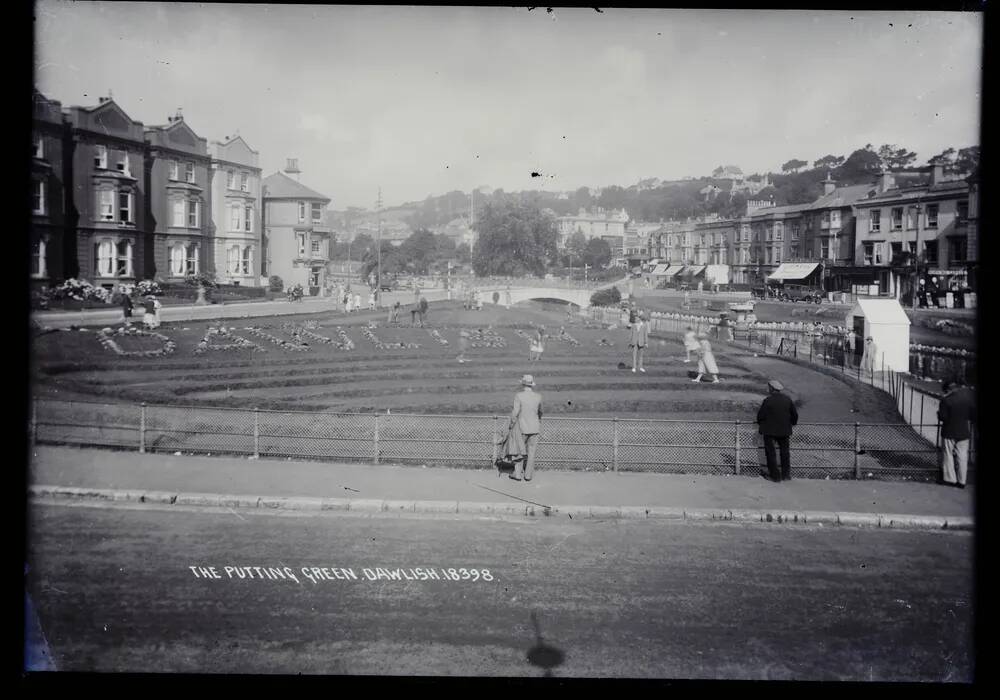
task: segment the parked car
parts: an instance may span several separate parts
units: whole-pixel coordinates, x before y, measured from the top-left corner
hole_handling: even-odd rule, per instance
[[[780,298],[785,301],[797,302],[801,300],[810,303],[810,302],[818,304],[822,302],[824,294],[823,290],[805,285],[793,284],[785,284],[780,292]]]
[[[380,290],[389,292],[398,290],[400,286],[398,282],[394,280],[384,280],[380,285]]]

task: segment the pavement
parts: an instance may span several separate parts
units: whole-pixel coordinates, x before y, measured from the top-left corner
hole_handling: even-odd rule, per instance
[[[214,507],[441,515],[586,519],[676,519],[711,522],[768,523],[934,530],[973,530],[976,487],[961,489],[924,483],[795,479],[777,485],[756,475],[726,476],[537,470],[531,483],[499,478],[493,469],[421,467],[126,452],[35,445],[29,471],[29,495],[36,499],[67,499]]]

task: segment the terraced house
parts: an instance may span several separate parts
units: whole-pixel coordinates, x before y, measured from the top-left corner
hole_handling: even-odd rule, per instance
[[[166,125],[149,127],[144,131],[148,149],[145,177],[148,196],[146,216],[149,224],[151,244],[146,247],[144,260],[148,276],[158,275],[169,282],[214,269],[215,264],[212,247],[208,239],[212,232],[210,217],[206,214],[211,211],[211,160],[206,139],[197,135],[186,123],[179,109]]]
[[[32,137],[31,189],[30,276],[33,285],[47,286],[52,280],[61,279],[66,274],[64,269],[67,258],[64,251],[66,227],[63,159],[64,155],[64,128],[61,103],[46,98],[36,90],[33,101],[34,126]],[[69,259],[75,263],[76,256],[71,252]]]
[[[279,275],[286,288],[299,283],[313,296],[318,295],[325,284],[332,234],[325,212],[330,202],[330,198],[307,187],[288,175],[300,173],[294,159],[290,159],[285,171],[275,173],[265,178],[262,183],[264,242],[266,258],[264,275]]]
[[[262,209],[261,190],[261,172],[258,152],[251,149],[244,139],[237,135],[211,144],[212,257],[215,262],[216,279],[221,283],[255,287],[261,285],[261,233],[260,218]]]
[[[64,174],[67,198],[65,277],[82,277],[96,285],[110,288],[121,282],[133,281],[149,274],[145,259],[152,253],[147,222],[148,213],[147,184],[143,177],[147,162],[143,123],[132,119],[110,96],[100,98],[98,105],[90,107],[72,106],[65,115],[66,127]]]

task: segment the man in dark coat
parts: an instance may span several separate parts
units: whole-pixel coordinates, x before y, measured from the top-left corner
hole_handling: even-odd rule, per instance
[[[976,422],[976,407],[974,395],[971,390],[958,381],[952,382],[946,381],[943,385],[945,396],[939,401],[938,417],[941,422],[941,435],[943,444],[942,467],[942,483],[964,489],[966,481],[969,443],[971,436],[970,423]]]
[[[792,433],[792,426],[797,425],[798,414],[792,399],[784,394],[782,384],[777,380],[771,380],[768,384],[769,395],[764,399],[758,412],[756,421],[759,425],[759,432],[763,437],[765,453],[769,478],[775,482],[791,479],[790,470],[789,439]],[[781,467],[779,472],[775,457],[775,445],[776,441],[780,451]]]

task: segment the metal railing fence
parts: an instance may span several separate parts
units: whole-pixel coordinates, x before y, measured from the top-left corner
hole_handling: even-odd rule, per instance
[[[509,420],[508,416],[472,415],[358,414],[142,404],[70,402],[45,398],[34,398],[29,432],[34,443],[102,447],[157,452],[299,458],[377,463],[440,465],[485,468],[492,466]],[[763,445],[755,424],[736,421],[702,421],[617,418],[545,417],[536,460],[540,469],[755,475],[765,467]],[[921,426],[918,434],[907,424],[832,424],[810,423],[796,426],[791,442],[792,466],[798,476],[811,477],[933,480],[938,474],[938,451],[932,438],[936,427],[932,422]]]

